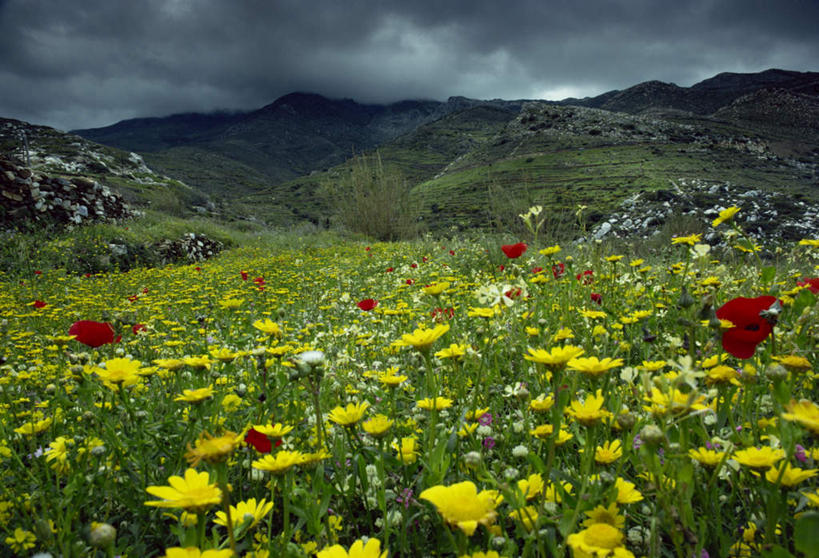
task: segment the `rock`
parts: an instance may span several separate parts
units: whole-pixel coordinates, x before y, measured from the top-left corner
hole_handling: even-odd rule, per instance
[[[609,233],[612,229],[612,225],[607,221],[603,223],[594,234],[594,239],[601,239]]]

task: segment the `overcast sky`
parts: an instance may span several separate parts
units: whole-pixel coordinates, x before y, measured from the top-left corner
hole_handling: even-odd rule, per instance
[[[302,0],[0,0],[0,116],[68,129],[107,125],[128,118],[220,109],[256,109],[292,91],[316,92],[329,97],[381,103],[413,98],[444,100],[453,94],[482,99],[556,99],[589,96],[655,79],[688,86],[721,72],[755,72],[770,68],[819,72],[819,0]]]

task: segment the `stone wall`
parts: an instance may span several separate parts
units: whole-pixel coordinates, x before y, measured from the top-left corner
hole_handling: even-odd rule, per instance
[[[38,171],[32,171],[7,159],[0,158],[0,226],[6,229],[17,229],[39,225],[60,227],[73,226],[88,222],[113,221],[134,215],[134,211],[122,201],[120,197],[105,186],[86,177],[77,177],[67,178],[50,176]]]

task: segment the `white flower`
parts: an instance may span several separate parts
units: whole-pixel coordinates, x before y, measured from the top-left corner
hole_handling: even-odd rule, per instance
[[[512,453],[514,457],[520,458],[524,458],[528,456],[529,451],[525,446],[521,445],[517,445],[512,449]]]

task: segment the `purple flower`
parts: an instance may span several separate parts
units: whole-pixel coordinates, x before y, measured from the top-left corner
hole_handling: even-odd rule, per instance
[[[484,438],[483,443],[484,448],[491,450],[495,445],[495,441],[493,437],[488,437]]]
[[[480,425],[487,426],[491,425],[493,421],[493,417],[491,413],[487,412],[486,412],[479,417],[478,421]]]
[[[633,449],[633,450],[637,450],[642,446],[643,442],[639,434],[638,434],[634,437],[632,445]]]
[[[807,456],[805,452],[805,448],[797,443],[795,447],[794,457],[799,461],[803,463],[807,462]]]
[[[410,488],[405,488],[407,489],[402,490],[401,495],[396,497],[396,501],[403,504],[406,510],[410,505],[413,500],[412,496],[414,491]]]

